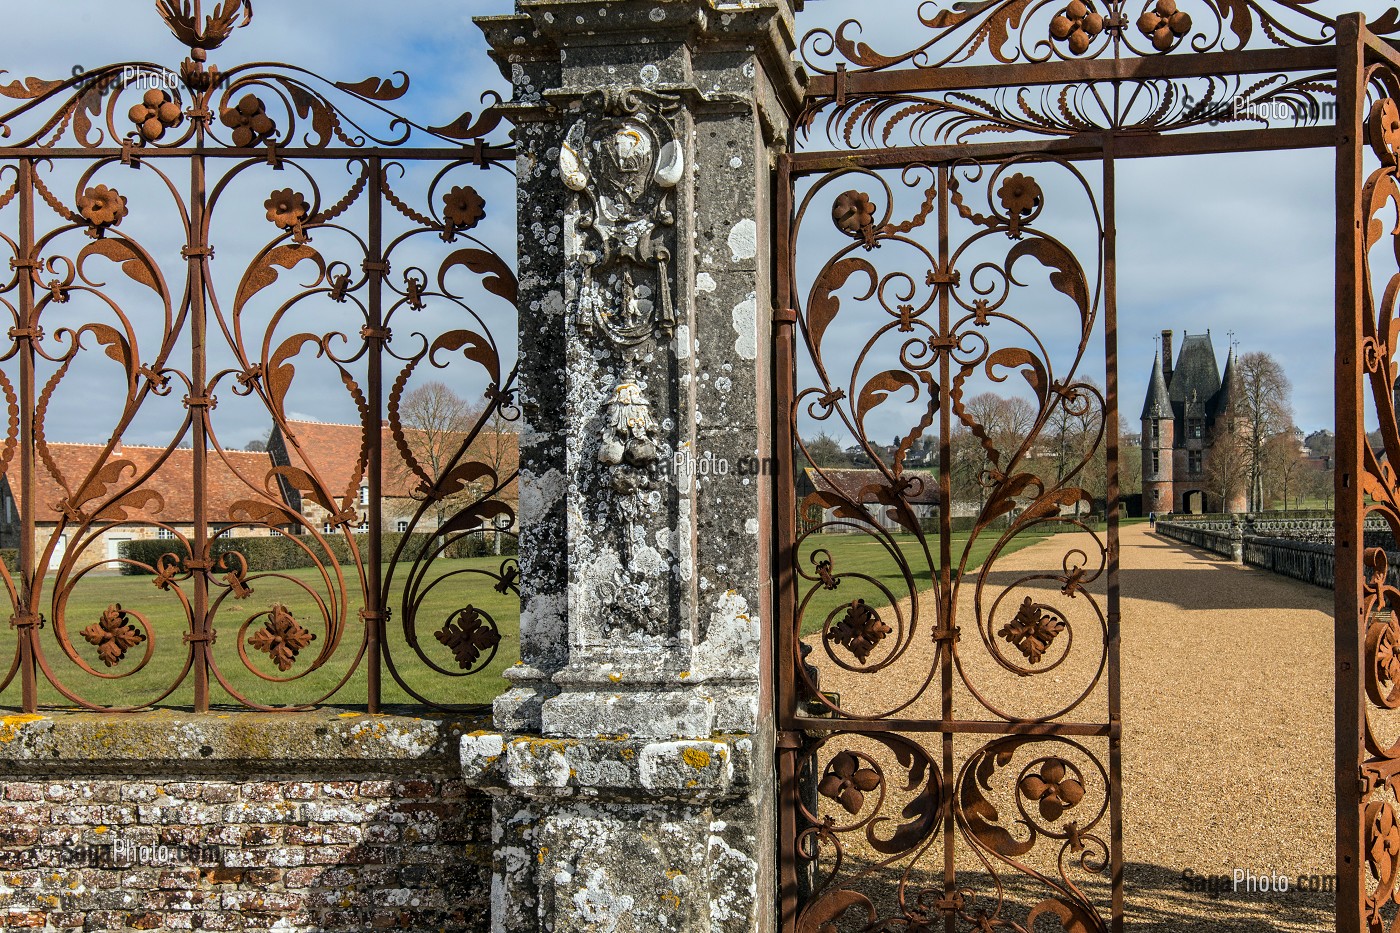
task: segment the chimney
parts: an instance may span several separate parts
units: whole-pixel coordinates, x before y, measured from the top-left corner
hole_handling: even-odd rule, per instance
[[[1173,373],[1173,331],[1168,329],[1161,332],[1162,343],[1163,371],[1164,377],[1169,384]]]

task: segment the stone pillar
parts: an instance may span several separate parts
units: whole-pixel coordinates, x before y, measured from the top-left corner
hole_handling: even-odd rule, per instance
[[[768,614],[768,457],[772,162],[801,99],[792,17],[801,0],[611,0],[517,0],[517,15],[479,19],[515,91],[509,109],[520,150],[521,505],[522,663],[507,674],[513,687],[495,703],[495,732],[464,739],[461,761],[469,781],[495,795],[494,930],[757,931],[773,927],[773,778],[767,646],[762,621]]]

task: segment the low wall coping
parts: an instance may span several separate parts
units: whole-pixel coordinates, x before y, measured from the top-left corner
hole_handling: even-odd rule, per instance
[[[328,708],[309,711],[264,713],[243,710],[215,711],[205,714],[166,710],[125,713],[49,711],[29,715],[0,710],[0,767],[34,772],[78,765],[87,770],[138,770],[175,761],[212,771],[247,770],[264,771],[284,767],[363,771],[385,766],[397,771],[407,764],[443,771],[456,769],[460,737],[483,726],[485,718],[420,715],[377,714]]]
[[[461,740],[460,755],[463,774],[468,783],[489,793],[531,796],[552,799],[562,797],[621,797],[652,800],[668,799],[699,803],[742,795],[753,781],[757,736],[741,734],[717,735],[709,739],[656,740],[626,736],[600,736],[590,739],[546,738],[485,732],[469,734]]]

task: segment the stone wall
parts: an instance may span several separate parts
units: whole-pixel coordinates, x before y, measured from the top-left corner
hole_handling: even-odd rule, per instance
[[[0,717],[0,927],[60,930],[232,930],[339,931],[386,930],[483,931],[489,927],[490,803],[461,780],[455,743],[476,724],[328,712],[301,714],[212,714],[206,718],[161,712],[123,717],[71,714]]]

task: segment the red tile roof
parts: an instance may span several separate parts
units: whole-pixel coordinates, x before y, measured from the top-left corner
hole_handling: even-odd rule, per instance
[[[812,489],[824,492],[835,491],[854,502],[873,503],[880,501],[871,487],[889,487],[890,483],[881,471],[873,469],[850,469],[824,468],[820,471],[807,466],[804,471]],[[940,500],[938,476],[928,472],[908,470],[902,475],[907,479],[913,480],[914,484],[905,500],[912,505],[938,505]]]
[[[287,427],[291,442],[287,444],[290,464],[307,470],[307,461],[335,499],[357,501],[361,467],[363,431],[360,425],[289,420]],[[381,486],[385,497],[411,497],[422,481],[410,469],[399,450],[389,426],[386,422],[381,428],[382,459],[381,468]],[[465,459],[483,462],[497,471],[502,481],[516,470],[518,463],[518,436],[510,432],[484,432],[477,437]],[[460,432],[447,432],[439,445],[448,457],[454,455],[468,435]],[[427,444],[424,431],[405,429],[406,443],[419,458]],[[503,499],[514,500],[515,483],[502,492]]]
[[[101,518],[118,519],[124,517],[152,519],[172,524],[192,523],[194,508],[194,450],[128,446],[116,449],[100,464],[105,445],[61,443],[51,443],[37,451],[35,475],[35,509],[37,522],[55,521],[64,510],[89,516],[101,509]],[[256,501],[272,465],[267,453],[239,451],[209,452],[204,498],[209,522],[247,521],[247,513],[234,514],[235,503]],[[22,505],[17,463],[12,463],[7,478],[18,511]],[[273,494],[281,502],[276,483],[271,483]],[[146,477],[136,488],[132,488],[139,478]]]

